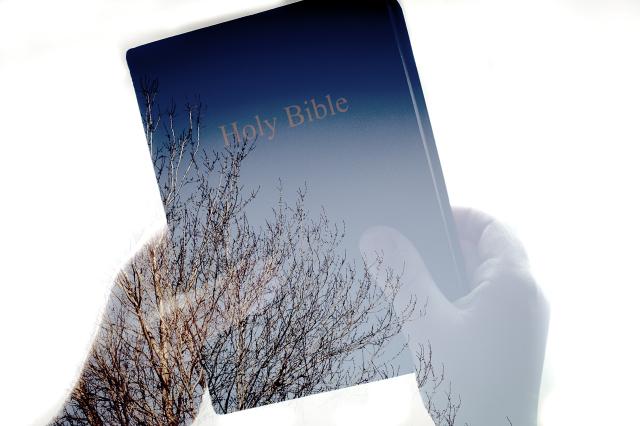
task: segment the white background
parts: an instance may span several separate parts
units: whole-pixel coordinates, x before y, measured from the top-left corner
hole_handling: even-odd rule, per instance
[[[528,250],[534,272],[551,303],[552,315],[541,401],[541,425],[637,424],[640,346],[638,336],[640,283],[637,275],[640,207],[638,185],[640,178],[640,5],[630,0],[484,1],[404,0],[403,5],[452,203],[484,209],[515,228]],[[152,233],[162,227],[162,210],[124,57],[125,49],[153,40],[279,5],[276,1],[50,1],[0,0],[0,324],[2,337],[0,371],[0,424],[20,425],[36,421],[45,410],[33,409],[57,404],[61,388],[71,386],[95,328],[111,282],[120,264]]]

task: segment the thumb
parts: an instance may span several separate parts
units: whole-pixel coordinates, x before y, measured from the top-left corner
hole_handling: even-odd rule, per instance
[[[415,302],[416,314],[426,307],[426,318],[417,318],[417,315],[403,326],[403,332],[408,335],[409,340],[414,339],[422,340],[427,328],[433,328],[448,327],[455,314],[456,308],[442,293],[434,281],[420,254],[411,242],[403,235],[394,228],[383,226],[376,226],[366,230],[361,237],[359,245],[361,253],[369,270],[377,285],[381,288],[386,288],[389,274],[400,277],[400,286],[393,302],[397,314],[403,312]]]

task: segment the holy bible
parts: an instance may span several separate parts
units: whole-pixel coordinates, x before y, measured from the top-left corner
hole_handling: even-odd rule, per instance
[[[304,1],[150,43],[128,50],[127,59],[138,100],[145,133],[167,216],[167,235],[148,266],[156,279],[153,295],[162,301],[157,318],[170,317],[173,325],[164,329],[167,353],[150,350],[149,363],[159,362],[160,382],[184,380],[184,370],[200,372],[186,377],[195,393],[208,392],[217,413],[227,413],[414,372],[414,366],[401,331],[403,323],[421,307],[394,308],[392,300],[403,280],[402,271],[376,270],[375,264],[383,264],[385,253],[365,257],[359,248],[360,237],[375,226],[393,227],[413,241],[443,293],[452,301],[466,293],[463,268],[444,180],[401,8],[395,1],[339,2]],[[180,401],[168,392],[167,401]]]

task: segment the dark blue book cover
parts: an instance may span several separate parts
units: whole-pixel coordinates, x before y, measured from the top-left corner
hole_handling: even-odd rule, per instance
[[[189,423],[197,411],[198,400],[207,391],[218,414],[235,411],[414,372],[414,366],[401,331],[403,322],[423,308],[416,305],[394,310],[392,300],[402,282],[402,271],[374,271],[381,259],[363,256],[358,246],[361,235],[374,226],[389,226],[412,238],[444,294],[452,300],[465,293],[458,249],[442,173],[402,14],[396,1],[338,2],[305,1],[129,49],[127,58],[167,218],[167,232],[135,258],[130,268],[121,274],[106,321],[104,344],[94,351],[95,364],[122,369],[123,385],[116,390],[128,395],[118,407],[107,404],[83,411],[85,419],[111,409],[115,422],[119,415],[157,424]],[[108,397],[110,387],[87,392]],[[382,287],[373,274],[386,274]]]
[[[310,187],[309,207],[326,207],[331,215],[347,222],[350,246],[355,248],[360,233],[370,225],[388,224],[414,237],[436,281],[452,283],[443,292],[452,300],[464,295],[464,281],[456,265],[459,261],[445,186],[429,121],[400,6],[395,1],[349,2],[321,2],[305,1],[180,35],[131,49],[127,57],[134,85],[139,94],[143,79],[157,79],[159,86],[156,102],[165,107],[173,101],[181,109],[185,103],[199,100],[206,108],[206,127],[202,135],[203,142],[214,148],[235,137],[257,138],[256,149],[244,164],[242,177],[248,186],[263,186],[266,192],[272,190],[280,177],[291,190],[306,184]]]

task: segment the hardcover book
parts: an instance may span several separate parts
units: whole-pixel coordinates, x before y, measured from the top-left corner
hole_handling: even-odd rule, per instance
[[[414,305],[400,312],[391,302],[402,281],[402,271],[382,271],[372,268],[384,255],[366,258],[359,249],[360,236],[374,226],[390,226],[411,237],[443,293],[452,300],[464,294],[464,279],[443,176],[401,9],[395,1],[344,2],[316,2],[307,0],[129,49],[127,59],[139,103],[143,124],[167,217],[168,231],[135,260],[130,271],[122,276],[120,303],[130,306],[112,321],[127,330],[138,330],[132,341],[142,342],[136,356],[147,359],[147,365],[128,372],[130,377],[157,382],[155,395],[141,397],[149,410],[181,424],[193,417],[197,403],[189,402],[208,392],[216,413],[226,413],[414,372],[414,366],[401,332],[402,322],[420,310]],[[385,273],[384,286],[372,275]]]

